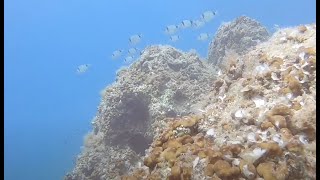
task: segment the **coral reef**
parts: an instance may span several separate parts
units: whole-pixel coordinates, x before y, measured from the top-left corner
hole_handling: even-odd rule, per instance
[[[145,50],[140,60],[127,69],[119,71],[116,83],[107,88],[99,108],[97,116],[93,123],[94,131],[88,134],[84,150],[79,156],[75,169],[64,178],[68,180],[97,179],[113,179],[130,180],[143,179],[154,180],[158,179],[181,180],[194,179],[198,180],[217,179],[263,179],[267,180],[304,179],[316,179],[316,93],[315,89],[316,79],[316,24],[309,24],[277,30],[267,41],[260,43],[253,48],[240,53],[236,52],[219,62],[222,67],[218,73],[209,67],[194,54],[186,54],[167,46],[153,46]]]

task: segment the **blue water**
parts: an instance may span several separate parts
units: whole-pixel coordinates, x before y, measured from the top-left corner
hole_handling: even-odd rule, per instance
[[[198,42],[195,37],[202,32],[215,33],[221,23],[232,20],[241,15],[246,15],[259,21],[270,30],[277,23],[280,27],[311,23],[315,22],[316,15],[315,0],[300,1],[296,0],[225,1],[211,0],[100,0],[91,1],[77,0],[4,0],[4,7],[4,82],[4,111],[5,123],[4,166],[5,180],[47,180],[62,179],[65,174],[73,168],[75,157],[80,151],[84,135],[91,129],[90,122],[95,115],[100,99],[99,91],[114,81],[116,70],[124,65],[123,58],[116,60],[111,60],[111,53],[118,49],[129,49],[128,38],[134,34],[142,33],[143,37],[141,42],[137,47],[141,49],[147,45],[156,44],[169,44],[186,51],[192,48],[197,49],[201,56],[206,57],[209,42]],[[192,30],[188,29],[178,33],[181,38],[177,43],[171,43],[163,30],[167,25],[179,23],[181,20],[198,18],[202,12],[208,10],[218,11],[218,16],[211,22],[199,30]],[[76,66],[87,63],[92,65],[85,74],[76,75]]]

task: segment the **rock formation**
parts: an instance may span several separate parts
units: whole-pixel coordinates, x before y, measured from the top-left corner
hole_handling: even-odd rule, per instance
[[[209,46],[208,55],[208,62],[214,65],[219,65],[224,57],[228,51],[232,51],[236,53],[241,55],[248,51],[252,47],[253,47],[259,43],[265,41],[269,38],[269,34],[266,28],[264,27],[258,22],[246,16],[240,16],[240,17],[230,22],[226,23],[219,27],[215,36]]]
[[[193,53],[185,53],[169,46],[151,46],[145,49],[140,58],[128,68],[118,70],[116,82],[105,89],[97,114],[93,122],[93,131],[86,136],[85,147],[79,156],[75,168],[65,176],[65,180],[80,180],[121,179],[125,180],[150,179],[235,179],[315,179],[316,145],[316,93],[315,89],[316,79],[316,24],[311,24],[279,30],[269,38],[267,31],[256,22],[241,16],[234,22],[222,27],[211,45],[208,60],[212,67]],[[213,68],[218,62],[220,70]],[[225,53],[226,48],[234,50]],[[252,27],[256,32],[248,32]],[[264,41],[256,45],[256,40]]]

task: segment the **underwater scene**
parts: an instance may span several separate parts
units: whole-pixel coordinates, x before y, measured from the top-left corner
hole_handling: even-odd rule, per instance
[[[4,0],[4,180],[316,180],[316,0],[283,0],[237,1],[223,0],[98,0],[92,1],[52,0],[41,1]]]

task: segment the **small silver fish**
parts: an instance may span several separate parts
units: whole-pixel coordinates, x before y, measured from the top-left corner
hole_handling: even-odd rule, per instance
[[[167,34],[171,34],[169,35],[176,33],[179,27],[176,25],[168,25],[165,30],[166,35]]]
[[[134,57],[132,56],[128,56],[124,59],[125,63],[127,63],[128,64],[134,61]]]
[[[192,23],[192,27],[194,27],[196,29],[203,27],[205,24],[206,23],[202,20],[193,20]]]
[[[208,40],[210,36],[210,34],[206,33],[201,33],[197,38],[197,40],[204,41]]]
[[[133,55],[137,53],[138,49],[136,48],[131,48],[128,50],[128,54]]]
[[[170,36],[170,41],[175,42],[179,40],[180,38],[180,36],[178,35],[174,35]]]
[[[123,50],[117,50],[113,52],[112,55],[112,59],[115,59],[119,58],[122,54]]]
[[[82,64],[84,65],[79,65],[77,69],[77,73],[80,74],[85,73],[91,65],[89,64]]]
[[[140,43],[142,36],[142,34],[138,34],[130,36],[129,41],[131,45],[135,45],[139,43]]]
[[[212,20],[216,14],[216,12],[212,11],[205,11],[205,12],[201,14],[201,19],[205,21],[206,22],[208,22]]]
[[[192,25],[192,21],[190,20],[183,20],[180,25],[180,27],[184,29],[187,28],[191,27]]]

